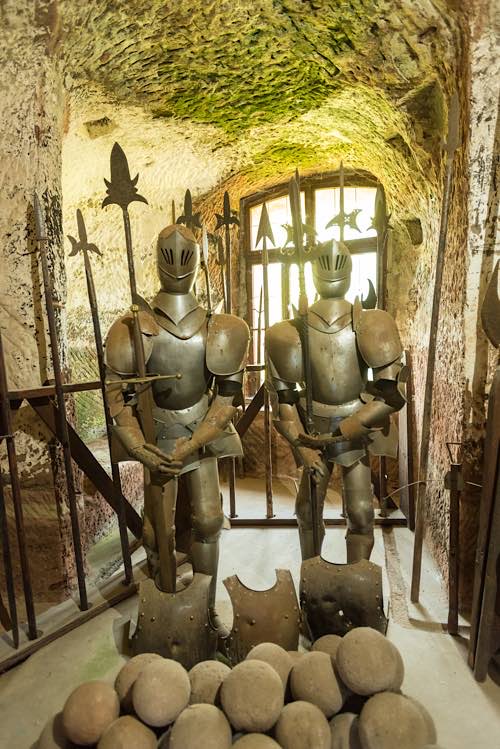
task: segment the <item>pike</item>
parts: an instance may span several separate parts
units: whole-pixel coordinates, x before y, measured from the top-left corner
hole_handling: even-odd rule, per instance
[[[89,607],[86,588],[84,563],[83,559],[74,474],[73,469],[63,385],[63,380],[58,345],[52,281],[49,271],[47,255],[47,248],[48,240],[42,208],[37,194],[34,193],[34,207],[36,235],[41,264],[50,340],[55,386],[57,409],[57,418],[60,442],[62,446],[71,523],[73,546],[77,575],[81,610],[86,611]]]
[[[213,310],[212,307],[212,302],[210,281],[208,261],[209,252],[208,235],[205,226],[203,226],[202,234],[201,261],[205,277],[207,301],[207,307],[209,315],[211,315]]]
[[[87,233],[82,213],[78,208],[76,214],[78,233],[78,240],[68,234],[72,247],[70,257],[82,252],[83,254],[88,296],[92,319],[102,397],[105,419],[107,437],[110,455],[114,497],[117,510],[118,521],[125,576],[125,584],[129,585],[133,578],[131,557],[128,539],[125,509],[123,499],[119,467],[113,457],[112,438],[113,421],[110,411],[106,392],[107,388],[106,369],[103,344],[95,286],[89,253],[93,252],[101,257],[101,253],[96,245],[88,242]]]
[[[262,240],[263,283],[264,325],[265,331],[269,330],[270,324],[269,297],[269,279],[268,275],[269,257],[268,253],[267,240],[275,247],[275,242],[269,218],[266,202],[264,202],[262,206],[261,214],[257,233],[256,248]],[[272,475],[271,444],[270,402],[268,389],[266,387],[264,398],[264,433],[265,455],[266,495],[266,517],[271,519],[274,515],[273,508]],[[259,344],[258,353],[260,359],[260,346]]]
[[[193,214],[192,203],[192,197],[189,189],[187,188],[184,199],[184,213],[174,222],[178,224],[183,224],[192,231],[196,228],[201,228],[200,215],[199,213]]]
[[[225,284],[223,283],[225,290],[225,311],[228,315],[232,313],[232,273],[231,250],[231,235],[230,233],[231,225],[239,226],[239,220],[231,209],[229,194],[226,190],[223,199],[223,215],[216,214],[216,221],[215,232],[224,226],[225,244],[224,242],[225,258]],[[230,469],[229,474],[230,514],[231,517],[236,517],[235,478],[235,460],[233,456],[229,462]]]
[[[289,183],[289,194],[294,246],[298,258],[299,280],[299,304],[298,311],[302,349],[303,373],[305,390],[306,412],[306,431],[311,436],[315,431],[313,418],[312,389],[312,373],[309,343],[308,306],[305,277],[305,263],[307,259],[303,243],[304,227],[302,220],[300,202],[300,187],[298,171]],[[319,529],[319,515],[316,484],[311,473],[309,479],[309,488],[313,533],[313,542],[315,555],[320,555],[321,545]]]
[[[414,604],[419,601],[423,545],[425,526],[425,507],[431,425],[434,379],[441,293],[451,195],[454,157],[459,141],[459,108],[458,95],[454,92],[450,102],[448,117],[448,135],[446,147],[447,156],[439,236],[436,261],[431,319],[429,329],[429,336],[427,366],[422,414],[418,486],[416,509],[416,522],[412,568],[411,591],[411,600]]]
[[[352,229],[361,232],[357,224],[357,217],[361,210],[362,209],[355,209],[348,214],[345,213],[344,189],[345,181],[343,162],[340,162],[339,181],[339,196],[340,200],[339,213],[335,216],[327,223],[325,228],[329,228],[336,225],[339,226],[340,232],[340,242],[344,242],[345,226],[347,225]]]
[[[115,142],[111,151],[110,166],[111,177],[109,181],[104,179],[107,189],[107,197],[103,200],[102,208],[115,204],[122,209],[131,297],[131,308],[133,323],[133,342],[138,376],[146,381],[147,376],[144,351],[139,316],[139,312],[142,301],[137,292],[135,269],[129,212],[128,207],[131,202],[141,202],[147,204],[147,200],[137,192],[138,173],[133,180],[130,175],[127,158],[121,146]],[[138,411],[146,442],[155,444],[155,432],[152,414],[153,405],[151,387],[147,386],[138,392]]]

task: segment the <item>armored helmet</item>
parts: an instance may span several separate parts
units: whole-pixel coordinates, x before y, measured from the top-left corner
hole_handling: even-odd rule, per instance
[[[312,264],[313,278],[316,289],[321,297],[325,298],[343,297],[349,288],[351,279],[352,265],[352,259],[346,245],[333,239],[321,244],[316,253]]]
[[[200,249],[191,230],[182,225],[174,224],[163,229],[158,236],[157,249],[157,267],[162,289],[169,292],[182,294],[190,292],[195,282],[200,258]]]

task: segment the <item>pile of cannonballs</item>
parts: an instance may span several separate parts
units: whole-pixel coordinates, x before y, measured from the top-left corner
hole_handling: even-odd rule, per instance
[[[273,749],[438,749],[436,731],[431,716],[419,702],[400,693],[405,669],[398,649],[378,631],[361,626],[342,637],[327,635],[317,640],[308,652],[288,652],[273,643],[262,643],[252,649],[245,660],[232,668],[216,660],[199,662],[188,673],[178,662],[153,654],[136,655],[122,667],[113,685],[99,681],[84,683],[69,696],[62,711],[45,726],[38,743],[38,749],[69,749],[82,746],[100,749],[230,749]]]

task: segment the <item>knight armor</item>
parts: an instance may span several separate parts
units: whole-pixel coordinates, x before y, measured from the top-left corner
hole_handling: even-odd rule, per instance
[[[390,421],[390,415],[404,405],[405,372],[401,364],[402,347],[395,322],[387,312],[377,309],[364,310],[358,298],[353,305],[343,298],[350,285],[352,261],[346,246],[332,239],[321,246],[321,252],[316,252],[312,265],[314,283],[320,298],[309,308],[307,321],[311,364],[312,412],[315,433],[324,437],[304,436],[306,406],[301,336],[298,319],[285,320],[270,327],[266,336],[267,375],[269,387],[274,396],[275,426],[291,445],[298,463],[313,473],[316,482],[320,521],[320,538],[324,538],[323,510],[324,498],[334,464],[340,464],[348,526],[347,539],[347,562],[369,559],[373,544],[373,493],[369,460],[369,454],[397,456],[397,433]],[[314,556],[312,521],[309,497],[309,479],[304,470],[297,498],[296,507],[303,560]],[[374,378],[369,381],[369,370]]]
[[[178,375],[172,379],[153,379],[152,386],[155,444],[147,444],[135,393],[126,389],[112,390],[110,407],[115,421],[115,435],[130,457],[140,460],[146,467],[143,537],[152,576],[161,590],[171,593],[175,592],[176,571],[175,550],[175,518],[178,493],[189,502],[191,534],[190,555],[194,572],[212,576],[209,598],[213,613],[217,574],[219,537],[223,522],[217,462],[220,457],[241,455],[241,442],[231,422],[235,412],[233,402],[241,392],[249,334],[247,323],[233,315],[207,313],[192,291],[200,260],[199,247],[191,231],[180,225],[171,225],[160,233],[157,246],[157,267],[161,288],[150,305],[143,301],[139,320],[148,375]],[[110,328],[105,347],[107,365],[115,377],[137,375],[130,313],[117,320]]]

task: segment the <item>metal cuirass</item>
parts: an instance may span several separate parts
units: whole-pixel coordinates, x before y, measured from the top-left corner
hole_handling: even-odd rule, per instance
[[[382,571],[380,566],[364,559],[353,564],[339,564],[331,563],[318,556],[304,561],[301,568],[300,599],[302,612],[307,631],[313,641],[326,634],[336,634],[342,636],[355,627],[362,626],[371,627],[385,634],[387,627],[387,619],[384,613],[382,583]]]
[[[262,591],[253,590],[245,586],[235,574],[223,581],[230,597],[233,609],[233,627],[226,645],[229,657],[233,664],[240,663],[255,645],[264,642],[272,642],[281,646],[286,650],[296,650],[298,646],[300,623],[299,604],[290,570],[276,569],[276,583],[269,589]]]
[[[137,626],[132,638],[132,646],[133,654],[152,652],[179,662],[188,670],[201,661],[215,658],[217,639],[217,634],[210,624],[208,616],[211,576],[195,572],[192,581],[187,588],[174,594],[160,591],[152,579],[141,582],[139,588],[139,610]]]

